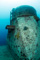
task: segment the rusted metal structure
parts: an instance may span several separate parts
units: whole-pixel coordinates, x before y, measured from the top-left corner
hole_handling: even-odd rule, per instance
[[[9,50],[10,50],[12,55],[14,58],[14,60],[34,60],[37,59],[36,60],[40,57],[36,58],[37,57],[36,54],[37,56],[37,51],[38,47],[37,49],[38,43],[38,24],[37,23],[39,19],[36,13],[36,11],[32,6],[28,6],[24,5],[22,6],[20,6],[16,8],[13,8],[10,14],[10,25],[8,25],[7,24],[6,29],[8,29],[7,41],[8,43]]]

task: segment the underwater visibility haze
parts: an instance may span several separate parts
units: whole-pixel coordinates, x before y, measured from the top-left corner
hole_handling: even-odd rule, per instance
[[[6,25],[9,25],[10,23],[10,12],[12,9],[22,5],[27,5],[32,6],[36,9],[37,13],[37,15],[40,19],[40,7],[39,9],[40,5],[40,0],[39,1],[37,0],[16,0],[18,1],[14,0],[0,0],[0,45],[5,45],[6,43],[7,33],[9,31],[5,29]]]
[[[0,0],[0,60],[40,60],[40,0]]]

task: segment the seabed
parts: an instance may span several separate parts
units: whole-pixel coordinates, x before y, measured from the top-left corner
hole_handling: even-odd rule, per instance
[[[5,46],[0,46],[0,60],[14,60],[7,47],[7,45],[3,45]]]

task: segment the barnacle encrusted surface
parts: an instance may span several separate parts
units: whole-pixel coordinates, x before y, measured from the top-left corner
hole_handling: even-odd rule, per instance
[[[10,22],[10,26],[11,25],[15,26],[15,29],[13,31],[11,30],[13,32],[8,33],[10,32],[7,33],[11,36],[8,36],[7,40],[8,42],[9,50],[11,50],[12,56],[13,56],[15,60],[28,60],[26,59],[31,60],[38,60],[36,59],[40,58],[40,55],[38,58],[37,55],[39,55],[38,50],[39,52],[38,48],[39,46],[38,41],[39,43],[38,38],[38,32],[39,34],[38,30],[38,26],[35,16],[37,17],[36,11],[33,7],[29,6],[19,6],[21,7],[13,8],[11,15],[12,15],[11,18],[12,18]],[[9,30],[8,29],[8,31],[9,31]],[[16,57],[16,58],[15,59],[15,57]]]

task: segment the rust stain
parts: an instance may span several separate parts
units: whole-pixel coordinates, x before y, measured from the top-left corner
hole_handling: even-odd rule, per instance
[[[15,36],[18,40],[19,36],[19,31],[16,36],[15,34]]]
[[[6,29],[14,29],[16,27],[12,25],[8,25],[7,24]]]

